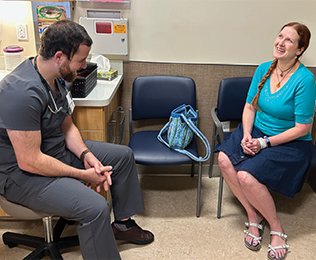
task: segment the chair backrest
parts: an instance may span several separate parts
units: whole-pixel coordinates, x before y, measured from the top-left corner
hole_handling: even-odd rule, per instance
[[[220,121],[237,121],[241,120],[244,106],[246,101],[247,94],[251,83],[252,77],[237,77],[233,78],[227,78],[223,79],[220,83],[217,104],[217,115]]]
[[[132,121],[146,119],[165,118],[169,118],[172,110],[183,104],[191,105],[196,110],[196,88],[194,80],[187,77],[163,75],[154,75],[152,76],[144,76],[138,77],[133,81],[132,100]]]

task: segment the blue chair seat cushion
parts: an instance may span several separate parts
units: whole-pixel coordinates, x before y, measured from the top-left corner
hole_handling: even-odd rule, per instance
[[[174,150],[161,143],[157,138],[159,131],[140,131],[133,134],[130,140],[129,147],[133,150],[136,163],[143,165],[157,165],[155,166],[186,164],[193,162],[189,157]],[[186,149],[196,156],[198,157],[198,150],[196,140],[193,140],[190,144]]]

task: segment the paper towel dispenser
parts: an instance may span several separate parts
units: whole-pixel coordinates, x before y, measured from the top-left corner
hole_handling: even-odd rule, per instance
[[[97,53],[108,55],[128,55],[128,20],[125,18],[114,19],[104,18],[98,18],[80,17],[79,22],[87,31],[93,40],[93,44],[90,52]]]

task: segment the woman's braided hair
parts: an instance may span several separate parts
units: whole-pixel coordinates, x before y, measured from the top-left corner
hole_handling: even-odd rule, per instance
[[[263,87],[265,82],[271,74],[274,69],[276,68],[278,59],[274,59],[270,67],[267,72],[264,76],[260,82],[258,86],[258,92],[254,98],[253,97],[252,104],[257,111],[260,111],[257,104],[258,104],[258,101],[261,90]]]
[[[298,55],[296,59],[298,60],[301,55],[305,52],[309,45],[311,34],[308,28],[304,25],[300,23],[296,22],[292,22],[283,26],[280,31],[281,31],[286,27],[293,27],[297,32],[299,36],[299,39],[298,48],[304,48],[302,52]],[[278,59],[274,59],[269,69],[260,82],[258,86],[258,92],[254,98],[253,97],[252,103],[253,107],[258,111],[260,111],[258,107],[258,101],[260,93],[263,87],[265,82],[271,74],[274,69],[276,68]]]

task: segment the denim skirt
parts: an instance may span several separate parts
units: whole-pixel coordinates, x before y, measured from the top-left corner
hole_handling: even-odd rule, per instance
[[[238,171],[245,171],[249,173],[268,188],[272,191],[276,192],[288,197],[292,197],[301,190],[307,176],[309,164],[312,156],[312,141],[293,141],[283,144],[260,150],[256,155],[252,156],[244,154],[243,150],[240,144],[243,137],[243,128],[241,123],[237,128],[222,144],[217,147],[216,151],[222,151],[228,156],[234,167]],[[252,133],[252,138],[258,138],[266,135],[254,127]]]

